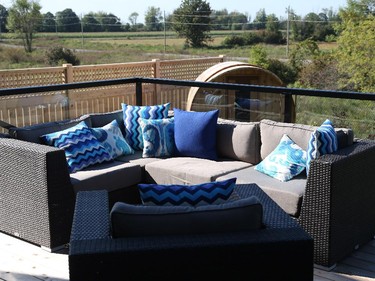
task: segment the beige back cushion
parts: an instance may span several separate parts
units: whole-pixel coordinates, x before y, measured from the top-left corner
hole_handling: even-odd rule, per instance
[[[266,119],[262,119],[260,123],[261,148],[260,153],[261,159],[263,159],[276,148],[283,134],[287,134],[293,141],[303,149],[307,151],[308,143],[312,133],[319,126],[313,126],[301,124],[290,123],[286,123],[278,122]],[[339,149],[353,144],[354,136],[352,129],[348,128],[334,128],[337,134],[338,140],[338,147]]]
[[[307,125],[291,123],[286,123],[278,122],[266,119],[260,121],[261,148],[260,153],[261,159],[263,159],[270,153],[274,150],[279,143],[281,138],[282,138],[283,134],[287,134],[293,141],[303,149],[307,151],[308,144],[311,134],[317,127]]]
[[[223,119],[219,118],[217,126],[217,150],[219,157],[223,158],[227,158],[244,161],[249,163],[256,164],[260,161],[260,137],[259,122],[242,122]]]

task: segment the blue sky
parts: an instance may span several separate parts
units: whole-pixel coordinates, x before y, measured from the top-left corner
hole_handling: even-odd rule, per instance
[[[97,12],[101,11],[113,14],[120,18],[122,22],[128,22],[128,18],[131,13],[135,12],[139,13],[138,22],[143,22],[145,13],[150,5],[159,8],[167,14],[173,12],[173,10],[179,7],[182,1],[160,0],[99,0],[66,0],[62,1],[44,0],[39,0],[43,13],[50,12],[54,14],[67,8],[71,8],[78,16],[91,12]],[[286,12],[288,5],[299,15],[303,16],[310,12],[320,13],[325,8],[332,9],[337,12],[340,7],[345,7],[348,0],[315,0],[311,1],[301,0],[291,0],[287,1],[277,0],[249,1],[239,0],[213,0],[209,1],[212,10],[221,10],[225,8],[230,12],[236,11],[250,15],[253,20],[257,11],[264,8],[267,14],[274,14],[278,17],[286,17]],[[8,8],[12,5],[12,0],[0,0],[0,4]]]

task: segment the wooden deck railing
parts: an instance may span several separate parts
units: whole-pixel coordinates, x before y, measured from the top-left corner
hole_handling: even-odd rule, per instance
[[[206,69],[225,60],[224,56],[218,57],[164,61],[154,60],[147,62],[123,63],[115,64],[76,66],[65,64],[60,67],[38,68],[0,71],[0,89],[17,88],[50,85],[55,85],[94,81],[99,81],[132,77],[159,78],[187,80],[193,80]],[[72,89],[38,93],[6,96],[0,97],[0,119],[16,126],[23,126],[52,121],[57,121],[78,116],[90,112],[107,112],[122,108],[120,103],[136,104],[135,84],[119,84],[88,88]],[[153,104],[169,101],[173,107],[183,108],[186,103],[189,87],[152,84],[142,83],[143,104]]]

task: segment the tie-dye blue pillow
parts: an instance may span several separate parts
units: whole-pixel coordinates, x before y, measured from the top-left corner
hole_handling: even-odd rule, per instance
[[[106,125],[100,128],[91,128],[95,136],[103,145],[111,155],[114,158],[124,155],[134,154],[134,151],[126,141],[122,133],[116,120],[113,121]]]
[[[83,121],[78,124],[70,128],[41,136],[42,141],[49,145],[51,145],[64,150],[70,174],[72,173],[94,164],[112,160],[112,158],[109,153],[93,134],[91,129],[87,127],[86,123]]]
[[[143,138],[139,120],[142,118],[147,119],[162,119],[168,117],[168,112],[170,107],[170,103],[160,104],[162,105],[144,106],[135,106],[122,103],[123,117],[125,128],[126,136],[125,134],[125,139],[134,150],[143,150]]]
[[[142,131],[143,141],[143,158],[152,157],[165,157],[172,156],[175,150],[174,131],[174,118],[165,118],[163,119],[140,119],[140,123]]]
[[[329,119],[326,119],[321,126],[316,129],[312,134],[308,144],[307,155],[307,162],[306,171],[308,174],[311,161],[312,160],[322,155],[332,153],[338,150],[338,142],[337,135],[332,123]]]
[[[285,182],[291,179],[301,173],[306,167],[307,153],[292,140],[290,139],[288,135],[284,134],[279,143],[277,147],[264,159],[259,164],[255,166],[255,170],[259,171],[283,182]]]

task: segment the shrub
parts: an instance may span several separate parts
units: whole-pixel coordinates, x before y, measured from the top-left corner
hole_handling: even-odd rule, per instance
[[[229,47],[240,46],[244,46],[245,44],[245,40],[243,36],[236,35],[226,36],[223,42],[224,45]]]
[[[79,65],[80,61],[76,55],[69,49],[59,46],[57,47],[53,47],[47,50],[46,53],[46,61],[49,65],[53,66],[56,65],[63,63],[70,63],[74,65]]]

